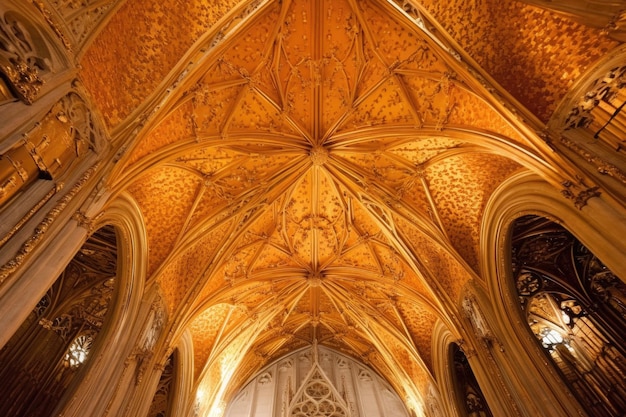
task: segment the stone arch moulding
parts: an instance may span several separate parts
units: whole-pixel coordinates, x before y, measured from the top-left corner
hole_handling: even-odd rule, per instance
[[[124,362],[135,343],[135,337],[131,330],[141,305],[144,288],[147,254],[146,234],[144,222],[134,201],[125,194],[122,194],[106,208],[96,222],[89,226],[90,231],[106,225],[114,225],[118,238],[118,258],[117,287],[110,313],[100,334],[93,352],[93,356],[82,378],[67,391],[73,395],[56,411],[65,415],[102,415],[115,392],[117,382],[124,370]]]
[[[451,368],[452,364],[449,359],[449,353],[450,345],[459,341],[461,337],[452,333],[448,327],[447,328],[443,322],[439,321],[435,324],[432,334],[432,338],[433,342],[432,347],[433,362],[435,377],[438,387],[441,409],[441,415],[453,417],[460,417],[459,412],[462,409],[455,394],[454,386],[453,373]]]
[[[547,360],[525,322],[519,309],[517,296],[513,283],[511,268],[510,237],[513,223],[517,218],[530,214],[545,217],[565,227],[623,280],[625,269],[621,261],[626,250],[622,237],[626,231],[626,227],[623,217],[615,212],[601,197],[590,199],[587,206],[579,211],[553,188],[535,175],[522,171],[508,180],[493,194],[486,207],[481,233],[481,243],[484,248],[481,261],[481,270],[486,279],[487,292],[494,309],[497,331],[506,345],[508,361],[507,366],[517,369],[515,374],[520,390],[526,390],[554,407],[546,411],[546,415],[580,415],[580,409],[575,399],[564,387],[556,369],[544,366]],[[537,366],[527,366],[533,363]]]
[[[193,348],[193,341],[190,331],[185,331],[178,341],[174,350],[177,352],[177,362],[175,370],[175,377],[171,400],[169,407],[170,410],[184,410],[180,415],[186,415],[192,410],[185,410],[186,405],[193,404],[192,400],[194,380],[194,370],[193,361],[194,357]]]

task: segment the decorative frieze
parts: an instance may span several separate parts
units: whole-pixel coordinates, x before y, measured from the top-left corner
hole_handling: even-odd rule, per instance
[[[95,164],[85,172],[79,181],[71,188],[47,214],[35,229],[34,233],[21,247],[15,256],[0,268],[0,285],[22,265],[32,252],[42,241],[48,229],[69,203],[78,193],[84,186],[96,170],[99,164]]]

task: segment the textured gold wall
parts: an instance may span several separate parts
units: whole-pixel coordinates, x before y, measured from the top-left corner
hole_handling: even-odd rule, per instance
[[[116,126],[153,91],[196,40],[239,2],[235,0],[225,0],[217,2],[210,2],[203,0],[129,0],[113,17],[88,50],[81,61],[81,77],[92,95],[109,126]]]
[[[564,17],[559,17],[545,10],[510,0],[493,0],[477,1],[455,0],[448,1],[425,0],[420,1],[432,15],[473,58],[508,91],[543,121],[547,121],[564,95],[572,84],[588,67],[618,44],[596,29],[588,28]]]

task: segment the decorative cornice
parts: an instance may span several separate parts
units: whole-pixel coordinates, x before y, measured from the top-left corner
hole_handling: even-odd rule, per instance
[[[26,222],[44,205],[57,193],[63,189],[65,183],[59,182],[28,212],[1,240],[0,238],[0,248],[16,233],[17,233]]]
[[[35,229],[35,233],[29,238],[26,241],[15,256],[0,268],[0,286],[4,283],[8,277],[15,273],[24,263],[37,246],[41,243],[50,227],[67,206],[72,199],[77,195],[97,169],[99,163],[96,163],[86,171],[80,179],[59,201],[46,215]]]

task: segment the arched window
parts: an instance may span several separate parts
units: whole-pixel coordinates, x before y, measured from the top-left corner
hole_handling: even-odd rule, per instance
[[[521,308],[529,327],[546,353],[552,360],[567,385],[591,416],[624,416],[626,411],[626,285],[609,270],[602,262],[563,227],[547,219],[534,216],[524,216],[515,222],[512,234],[512,253],[513,273]]]
[[[117,241],[114,227],[108,226],[97,231],[88,239],[18,330],[0,352],[0,390],[2,397],[0,404],[0,415],[10,417],[51,415],[75,376],[82,370],[92,354],[92,348],[102,327],[113,296],[117,267]]]
[[[462,411],[462,415],[470,417],[491,417],[492,415],[468,361],[466,356],[457,344],[453,343],[450,348],[453,367],[455,385],[457,398],[463,404]]]

